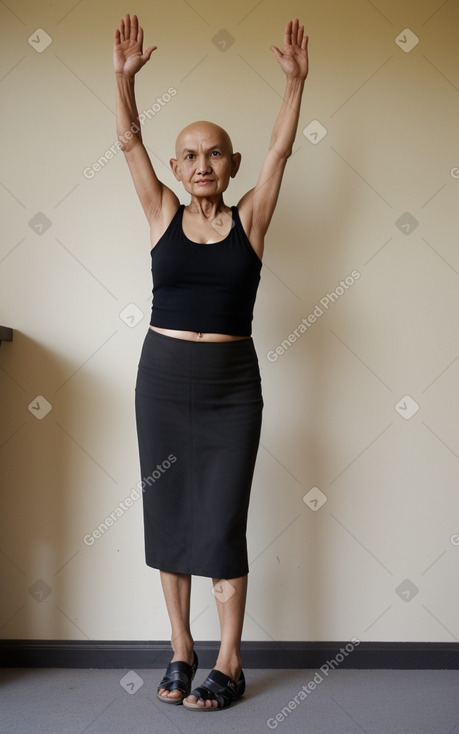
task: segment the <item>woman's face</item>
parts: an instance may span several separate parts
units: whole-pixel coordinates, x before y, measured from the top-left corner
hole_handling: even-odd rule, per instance
[[[170,164],[176,178],[181,181],[186,191],[196,197],[208,197],[221,195],[227,188],[231,177],[235,176],[240,164],[240,153],[233,154],[231,141],[227,133],[220,127],[211,123],[201,122],[194,123],[183,130],[177,138],[175,159],[171,159]]]

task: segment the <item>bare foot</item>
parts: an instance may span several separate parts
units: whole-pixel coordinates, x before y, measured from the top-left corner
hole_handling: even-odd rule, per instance
[[[183,693],[177,689],[170,691],[161,687],[158,691],[158,695],[165,698],[180,700],[183,698]],[[190,654],[181,652],[174,655],[171,661],[172,662],[182,661],[187,663],[191,666],[194,661],[194,654],[193,649]]]
[[[201,698],[197,698],[197,697],[193,695],[189,695],[185,700],[187,704],[196,705],[201,708],[216,708],[218,705],[218,701],[210,699],[205,700]]]
[[[168,691],[167,689],[159,689],[158,692],[159,695],[164,698],[177,699],[182,699],[183,695],[181,691],[176,689],[172,691]]]
[[[228,664],[221,662],[221,664],[218,660],[214,668],[229,677],[237,683],[241,675],[242,668],[240,660],[234,664]],[[201,708],[214,708],[218,707],[218,701],[214,699],[209,699],[205,700],[190,694],[185,700],[187,704],[196,705]]]

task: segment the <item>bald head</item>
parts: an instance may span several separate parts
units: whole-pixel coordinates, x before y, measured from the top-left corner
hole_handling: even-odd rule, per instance
[[[221,127],[211,122],[205,121],[196,121],[185,127],[179,134],[176,141],[176,155],[179,159],[185,150],[194,150],[204,143],[208,148],[218,145],[229,155],[233,155],[233,148],[231,140],[227,132]]]
[[[197,121],[186,126],[179,134],[176,141],[176,158],[170,158],[170,165],[177,180],[181,181],[187,192],[193,195],[220,196],[227,189],[230,179],[237,174],[241,160],[241,154],[233,152],[232,142],[227,132],[220,126],[207,121]],[[204,173],[207,177],[202,186],[198,180],[202,178]]]

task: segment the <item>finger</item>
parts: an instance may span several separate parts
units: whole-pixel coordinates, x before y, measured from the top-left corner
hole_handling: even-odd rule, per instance
[[[283,53],[275,46],[271,46],[270,49],[274,54],[277,60],[283,58]]]
[[[114,39],[113,37],[114,45],[116,46],[120,44],[120,32],[118,28],[116,28],[114,32]]]
[[[300,26],[298,30],[296,40],[296,44],[301,47],[302,42],[304,34],[304,26]]]
[[[125,32],[124,19],[121,19],[120,21],[119,28],[120,38],[120,42],[124,41],[125,36]]]
[[[303,51],[304,50],[307,51],[308,46],[309,36],[305,36],[302,41],[301,47]]]
[[[142,27],[139,26],[138,30],[137,39],[138,42],[140,46],[140,49],[142,49],[143,45],[143,31]]]
[[[291,43],[292,45],[296,44],[297,40],[299,22],[297,18],[292,22]]]
[[[141,57],[144,62],[147,62],[150,58],[151,54],[157,49],[157,46],[153,46],[148,48]]]
[[[291,43],[292,22],[293,21],[288,21],[286,24],[284,31],[284,47],[290,45]]]
[[[128,40],[130,37],[130,15],[128,14],[126,14],[124,23],[125,29],[125,40]]]
[[[130,39],[134,41],[137,41],[138,33],[138,20],[136,15],[133,15],[131,19]]]

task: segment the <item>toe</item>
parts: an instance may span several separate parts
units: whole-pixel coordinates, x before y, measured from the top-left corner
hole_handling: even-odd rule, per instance
[[[207,706],[207,702],[203,699],[202,698],[198,698],[197,701],[197,705],[202,708],[206,707]]]
[[[176,689],[172,691],[168,691],[167,689],[160,689],[158,692],[160,696],[173,699],[176,698],[181,698],[182,695],[180,691]]]
[[[194,695],[190,695],[185,699],[185,703],[202,708],[214,708],[218,707],[218,702],[214,699],[205,699],[199,698]]]
[[[199,699],[198,703],[201,703],[202,706],[208,708],[213,708],[217,706],[218,704],[217,700],[212,699],[208,699],[204,701],[203,699]]]

